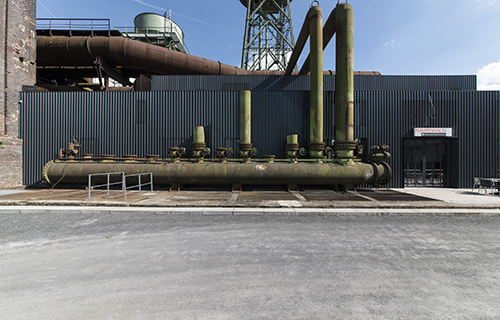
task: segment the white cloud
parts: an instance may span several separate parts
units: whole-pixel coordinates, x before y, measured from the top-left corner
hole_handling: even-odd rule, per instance
[[[490,6],[495,4],[498,1],[496,0],[477,0],[477,2],[481,2],[486,4]]]
[[[478,90],[500,90],[500,61],[488,64],[480,69],[477,73],[478,85]]]
[[[389,41],[384,44],[385,47],[390,46],[394,46],[396,44],[397,40],[398,39],[393,39]]]
[[[163,11],[167,11],[167,10],[161,7],[156,6],[152,4],[144,2],[140,0],[133,0],[131,1],[136,2],[146,6],[148,6],[155,9]]]

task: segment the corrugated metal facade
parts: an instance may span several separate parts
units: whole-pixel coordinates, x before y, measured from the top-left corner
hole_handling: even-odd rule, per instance
[[[223,91],[252,90],[254,91],[309,90],[310,86],[309,76],[264,76],[257,75],[253,76],[152,76],[152,91],[194,91],[192,90]],[[355,75],[355,90],[388,90],[392,91],[417,90],[476,90],[477,79],[475,75],[441,76],[367,75]],[[324,90],[335,90],[335,75],[324,75]]]
[[[212,158],[216,147],[223,146],[232,147],[237,151],[239,140],[239,91],[157,91],[153,92],[21,92],[21,106],[20,137],[24,139],[23,148],[24,184],[31,185],[41,182],[43,165],[55,157],[60,148],[65,148],[72,135],[82,144],[81,153],[106,154],[137,154],[140,158],[147,154],[158,154],[162,157],[167,157],[168,146],[186,146],[190,154],[194,126],[201,125],[205,127],[207,146],[212,149]],[[389,187],[404,187],[404,140],[412,137],[414,127],[448,127],[453,129],[453,139],[457,145],[456,176],[452,187],[470,187],[474,176],[498,177],[500,169],[500,131],[500,92],[454,91],[355,91],[355,137],[366,139],[366,145],[389,144],[392,157],[389,162],[395,172]],[[296,133],[300,135],[300,145],[307,147],[309,132],[309,91],[253,91],[252,96],[252,142],[259,150],[259,157],[265,154],[274,154],[279,158],[283,158],[286,135]],[[333,91],[325,91],[325,137],[334,137]]]

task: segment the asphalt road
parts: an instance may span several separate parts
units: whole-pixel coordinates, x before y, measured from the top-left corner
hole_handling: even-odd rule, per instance
[[[420,216],[405,217],[389,216],[323,217],[273,216],[171,216],[145,213],[51,212],[16,213],[0,212],[0,319],[500,319],[500,217],[454,216],[442,217]]]

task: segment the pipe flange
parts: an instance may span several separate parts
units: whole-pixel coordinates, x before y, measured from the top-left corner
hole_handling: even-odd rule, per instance
[[[286,144],[285,147],[285,151],[299,151],[300,148],[298,143],[289,143],[291,144]]]
[[[82,154],[83,158],[83,161],[89,162],[93,161],[93,154],[89,154],[85,153],[87,154]]]
[[[146,154],[145,157],[148,161],[156,161],[158,160],[160,156],[158,155],[154,155]]]
[[[45,180],[50,184],[52,184],[48,176],[48,171],[50,167],[55,161],[53,160],[49,160],[51,161],[47,162],[42,171],[42,175]]]
[[[242,151],[252,151],[252,144],[250,143],[240,143],[239,146],[239,150]]]
[[[223,159],[228,157],[228,148],[222,147],[218,147],[220,148],[216,148],[216,158]]]
[[[99,158],[103,161],[110,161],[115,159],[115,155],[111,154],[99,154]]]
[[[196,143],[192,143],[193,150],[198,151],[203,151],[206,147],[206,143],[198,143],[194,142]]]
[[[356,150],[357,145],[356,141],[352,140],[346,140],[342,141],[335,141],[333,146],[334,150]]]
[[[123,154],[122,157],[124,159],[136,159],[137,157],[137,155],[129,154]]]
[[[384,185],[389,183],[392,177],[392,170],[389,164],[384,161],[383,160],[380,164],[385,168],[386,175],[382,176],[379,182],[380,185]]]
[[[309,151],[323,151],[325,148],[325,143],[323,142],[319,143],[308,143]]]
[[[325,145],[322,141],[321,143],[309,143],[309,157],[313,159],[322,159],[325,157],[324,153]]]

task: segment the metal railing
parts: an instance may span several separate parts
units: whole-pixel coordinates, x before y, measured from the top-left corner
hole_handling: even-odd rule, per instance
[[[127,189],[131,189],[137,187],[139,188],[139,195],[142,195],[142,186],[149,185],[150,185],[150,191],[153,192],[153,177],[151,172],[147,172],[149,173],[143,173],[127,175],[124,175],[124,186],[125,186],[124,190],[124,194],[125,200],[127,200],[126,195],[126,191]],[[127,187],[126,184],[126,179],[130,177],[136,177],[134,176],[138,177],[138,184],[136,185],[131,186]],[[143,175],[149,175],[149,182],[145,183],[141,183],[141,176],[145,176]]]
[[[93,37],[95,31],[107,31],[109,37],[111,29],[110,23],[110,19],[96,19],[74,18],[37,18],[37,30],[49,30],[49,34],[52,35],[52,30],[68,30],[70,35],[72,34],[72,31],[90,31]]]
[[[142,187],[150,184],[150,191],[153,192],[153,177],[151,172],[127,175],[123,172],[112,172],[110,173],[105,173],[89,174],[88,179],[88,200],[92,199],[91,198],[91,191],[95,188],[106,187],[107,195],[110,195],[110,186],[117,185],[121,185],[121,191],[124,195],[124,200],[127,200],[127,190],[139,187],[139,195],[142,195]],[[92,185],[92,178],[98,176],[106,176],[106,183],[97,185]],[[131,177],[137,177],[138,181],[137,185],[127,186],[127,178]],[[111,182],[111,176],[117,176],[122,177],[120,181]],[[149,182],[142,183],[142,176],[147,175],[149,176]]]

